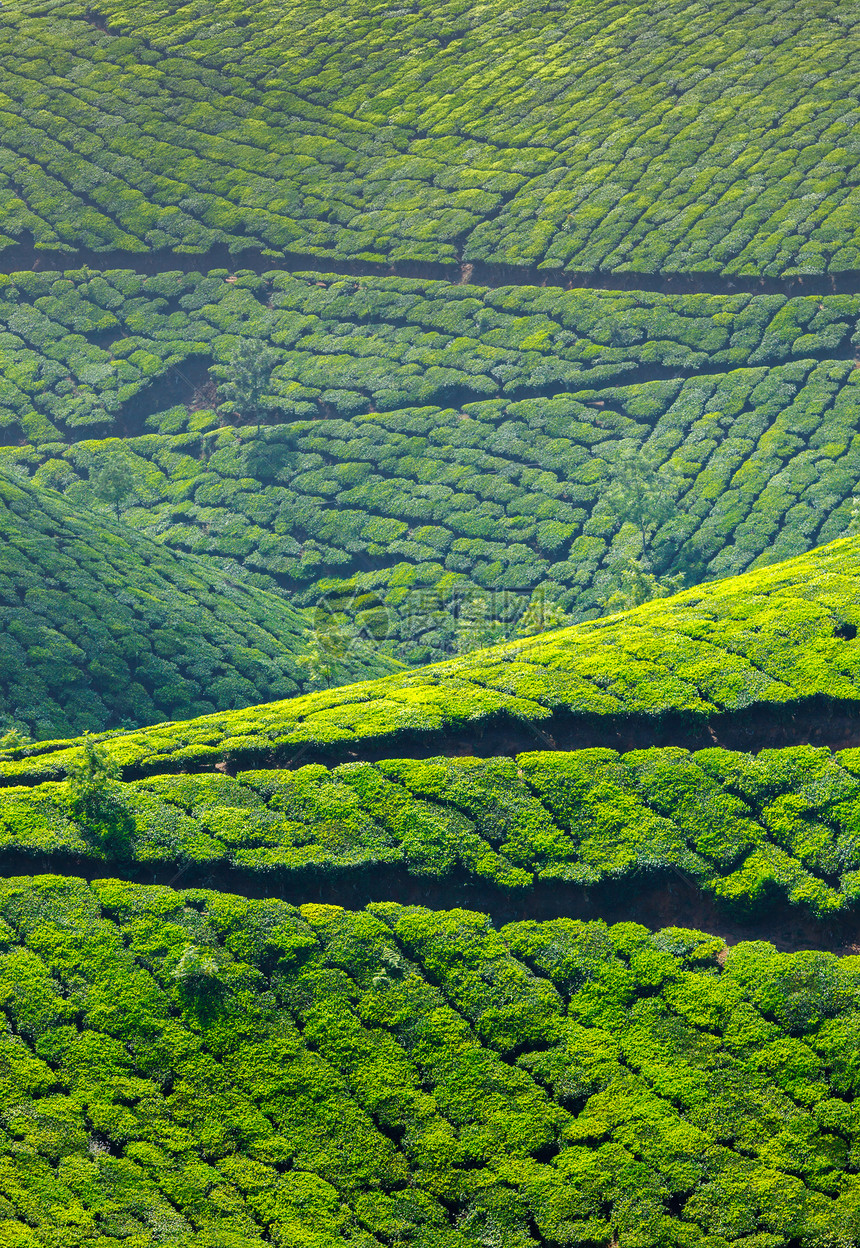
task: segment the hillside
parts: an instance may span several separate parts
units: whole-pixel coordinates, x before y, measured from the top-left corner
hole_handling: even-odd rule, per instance
[[[613,0],[411,0],[402,7],[306,0],[9,0],[0,22],[0,1248],[856,1248],[860,1243],[860,254],[860,10],[852,0],[618,4]]]
[[[854,228],[858,27],[853,6],[721,3],[624,6],[605,0],[596,5],[426,3],[395,10],[327,4],[139,3],[128,0],[64,0],[47,6],[29,0],[3,11],[0,90],[4,93],[3,241],[7,247],[136,251],[246,249],[364,259],[505,264],[585,271],[693,271],[759,274],[838,272],[860,268]]]
[[[125,727],[203,714],[297,693],[309,676],[298,660],[314,645],[309,621],[283,598],[247,583],[239,575],[191,556],[175,554],[111,517],[109,509],[91,494],[89,509],[17,476],[0,473],[0,725],[42,738]],[[343,656],[346,676],[387,670],[385,660],[361,649]]]
[[[260,585],[285,592],[291,604],[355,618],[388,653],[413,666],[512,635],[536,617],[590,618],[624,586],[632,561],[642,561],[665,581],[714,579],[787,557],[842,535],[851,521],[855,483],[860,475],[855,419],[860,300],[857,296],[709,295],[464,286],[386,278],[339,279],[323,274],[196,272],[14,273],[3,288],[0,420],[3,458],[82,502],[91,498],[90,474],[119,451],[131,481],[121,509],[128,522],[173,549],[242,564]],[[618,462],[639,454],[672,507],[654,514],[643,536],[612,500]],[[229,398],[234,358],[243,343],[269,359],[253,406]]]
[[[513,753],[534,746],[645,738],[636,744],[657,743],[662,729],[711,745],[722,731],[742,740],[746,724],[768,743],[815,739],[817,722],[827,734],[828,716],[836,716],[832,732],[854,734],[860,702],[860,538],[851,538],[758,571],[706,585],[612,616],[509,643],[414,671],[263,705],[113,736],[104,747],[128,775],[228,766],[387,757],[397,753]],[[10,751],[0,773],[7,783],[60,777],[78,747],[61,740]]]

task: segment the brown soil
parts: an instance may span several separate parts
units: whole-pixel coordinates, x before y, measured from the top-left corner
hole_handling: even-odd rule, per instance
[[[208,866],[172,864],[160,866],[97,862],[68,855],[3,854],[0,858],[0,877],[53,874],[86,879],[121,878],[175,888],[203,888],[255,898],[279,898],[295,905],[317,902],[356,910],[378,900],[438,909],[464,908],[490,915],[497,925],[524,920],[544,921],[561,917],[608,922],[637,922],[653,930],[671,926],[690,928],[721,937],[729,945],[751,940],[768,941],[784,952],[805,949],[832,951],[839,954],[860,953],[860,914],[852,912],[819,921],[807,911],[775,900],[759,903],[753,913],[731,909],[703,893],[696,883],[679,872],[655,872],[589,886],[544,880],[527,889],[506,890],[460,872],[440,879],[410,874],[405,868],[373,865],[349,869],[252,872],[222,865]]]
[[[387,758],[498,757],[539,750],[571,750],[602,747],[619,751],[674,746],[693,751],[717,746],[752,753],[767,749],[810,744],[835,751],[860,745],[860,702],[818,696],[801,701],[767,704],[706,717],[674,712],[659,716],[643,714],[587,715],[560,709],[546,719],[535,722],[504,716],[469,725],[469,731],[406,731],[370,741],[354,740],[328,745],[241,750],[229,755],[220,769],[230,773],[255,768],[293,768],[315,762],[330,766],[356,761],[376,761]],[[143,768],[127,770],[126,780],[177,770],[176,764],[167,758]],[[0,784],[28,782],[24,778],[7,781],[0,777]],[[186,770],[211,770],[209,762],[203,768]]]

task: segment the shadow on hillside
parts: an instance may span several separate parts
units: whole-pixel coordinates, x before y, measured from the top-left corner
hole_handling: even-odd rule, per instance
[[[86,879],[123,878],[145,885],[160,885],[177,889],[202,888],[254,898],[277,898],[294,905],[321,903],[357,910],[373,902],[387,901],[436,909],[462,908],[489,914],[497,925],[528,920],[544,921],[564,917],[590,921],[637,922],[653,930],[671,926],[690,928],[720,936],[729,944],[753,940],[766,940],[784,952],[802,949],[827,950],[842,954],[860,953],[860,910],[855,909],[819,920],[806,909],[775,896],[759,901],[754,910],[733,908],[702,892],[695,881],[676,870],[658,870],[589,886],[542,879],[529,888],[508,890],[457,872],[440,879],[412,875],[404,867],[373,865],[336,870],[268,871],[264,874],[224,866],[212,867],[187,864],[143,865],[129,862],[97,863],[70,855],[0,854],[0,874],[7,876],[58,874]],[[201,1002],[204,1011],[220,1008],[214,993]]]

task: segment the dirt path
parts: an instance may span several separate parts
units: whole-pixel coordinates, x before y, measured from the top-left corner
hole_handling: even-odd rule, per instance
[[[526,920],[544,921],[562,917],[593,921],[639,923],[653,930],[671,926],[694,929],[723,938],[729,945],[752,940],[768,941],[784,952],[805,949],[830,951],[842,955],[860,953],[860,913],[854,911],[819,921],[806,910],[778,901],[760,904],[754,913],[733,910],[703,893],[696,883],[679,872],[655,872],[590,886],[544,880],[527,889],[507,890],[457,872],[440,879],[412,875],[404,867],[372,865],[346,869],[254,872],[230,867],[171,864],[104,863],[59,854],[33,855],[0,853],[0,877],[51,875],[88,879],[120,878],[178,889],[201,888],[253,898],[279,898],[291,904],[324,903],[356,910],[378,900],[438,909],[463,908],[490,915],[496,925]]]
[[[256,250],[233,252],[222,246],[197,255],[160,250],[151,252],[77,250],[70,252],[42,250],[29,244],[0,250],[0,271],[7,274],[23,270],[126,269],[145,274],[169,271],[204,272],[214,269],[249,270],[259,273],[276,271],[299,272],[308,271],[356,277],[394,276],[493,287],[524,285],[628,291],[643,291],[674,295],[705,293],[723,295],[742,293],[822,296],[860,293],[860,271],[848,271],[836,274],[813,274],[782,278],[693,273],[576,272],[470,262],[457,264],[411,261],[384,263],[323,257],[287,252],[279,258]]]
[[[470,723],[468,733],[443,729],[427,731],[404,731],[374,740],[354,739],[327,745],[305,745],[230,750],[229,738],[224,741],[225,759],[216,769],[231,774],[246,770],[275,768],[292,769],[312,763],[332,767],[349,762],[373,762],[390,758],[479,757],[510,757],[530,751],[610,748],[622,753],[636,749],[677,747],[691,751],[717,747],[755,754],[763,750],[805,745],[838,750],[860,746],[860,699],[853,701],[818,696],[797,702],[764,704],[705,718],[678,712],[656,715],[626,713],[622,715],[578,714],[562,708],[540,722],[506,716]],[[158,774],[208,772],[214,768],[210,759],[198,766],[184,759],[181,767],[168,756],[124,769],[123,779],[134,780]],[[0,785],[39,783],[45,773],[33,777],[0,775]],[[50,752],[34,756],[41,763]]]

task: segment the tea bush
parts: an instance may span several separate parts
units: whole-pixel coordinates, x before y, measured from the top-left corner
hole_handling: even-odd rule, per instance
[[[860,894],[860,755],[804,746],[748,755],[715,748],[691,753],[679,748],[654,748],[622,754],[607,749],[523,753],[514,758],[409,759],[280,770],[160,776],[114,787],[128,828],[119,856],[146,865],[227,866],[311,883],[365,878],[375,868],[402,866],[416,876],[521,890],[552,879],[590,886],[610,879],[640,882],[651,873],[680,872],[710,895],[749,912],[778,898],[823,915],[853,906]],[[111,861],[117,849],[105,838],[93,839],[87,814],[67,782],[0,789],[0,853],[64,855]]]

